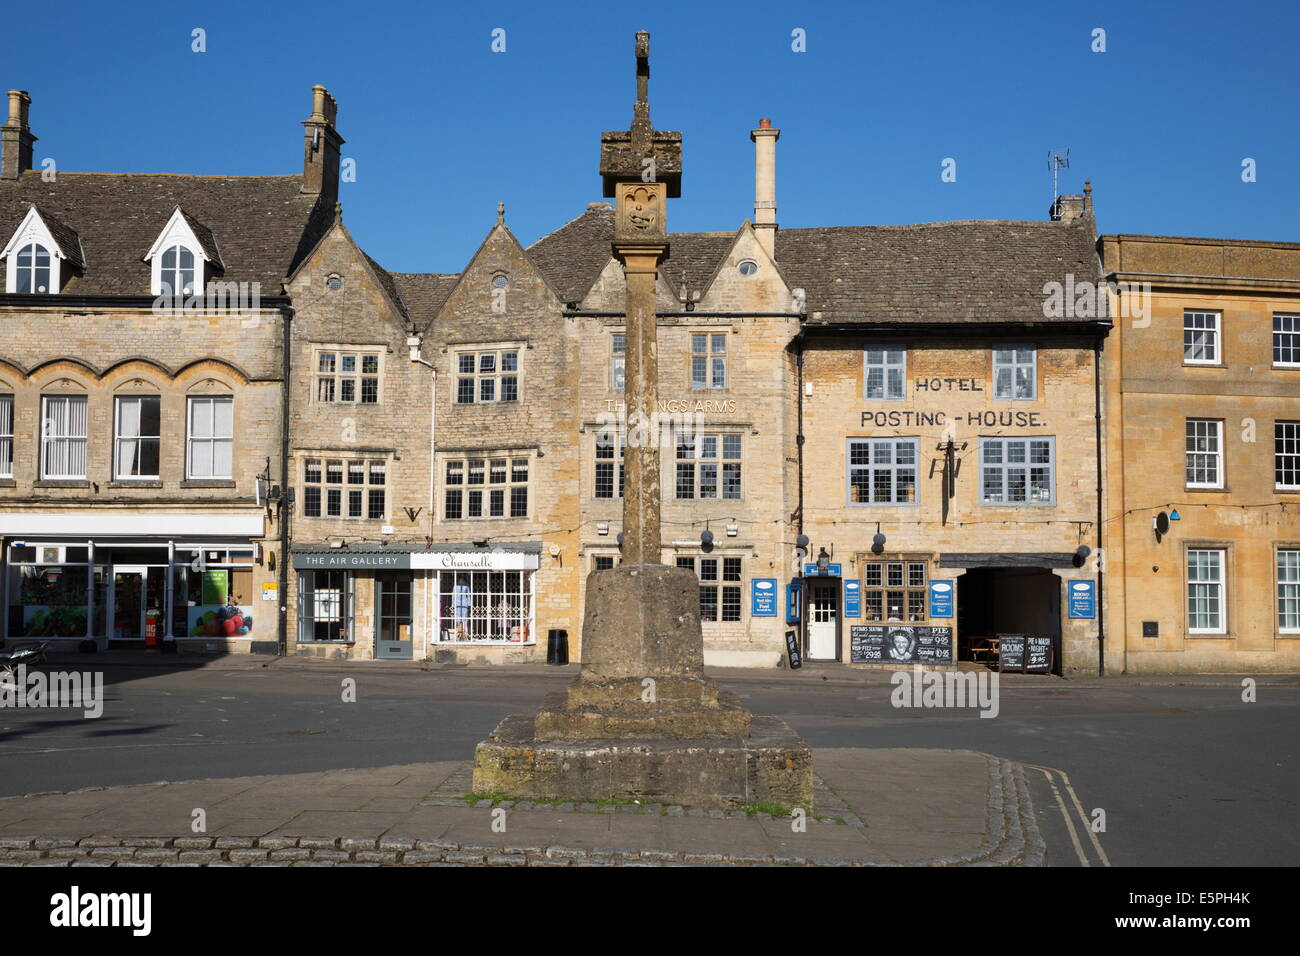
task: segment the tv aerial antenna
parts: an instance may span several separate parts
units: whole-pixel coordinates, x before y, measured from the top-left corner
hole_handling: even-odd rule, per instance
[[[1070,167],[1069,156],[1069,147],[1062,149],[1055,149],[1049,150],[1048,157],[1049,170],[1052,175],[1052,192],[1051,201],[1054,207],[1058,197],[1058,174],[1061,169],[1066,169]]]

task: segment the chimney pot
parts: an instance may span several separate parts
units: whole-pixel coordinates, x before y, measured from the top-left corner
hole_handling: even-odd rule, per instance
[[[771,122],[770,118],[761,118],[759,122],[759,129],[771,129]]]
[[[32,145],[36,140],[29,128],[29,107],[31,99],[28,93],[22,90],[8,90],[8,114],[6,123],[0,129],[0,178],[16,179],[24,172],[32,169]]]

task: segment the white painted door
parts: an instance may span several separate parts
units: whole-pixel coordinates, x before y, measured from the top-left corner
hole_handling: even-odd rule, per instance
[[[835,660],[837,653],[839,599],[839,579],[813,580],[810,584],[808,633],[809,637],[808,658],[812,660]]]

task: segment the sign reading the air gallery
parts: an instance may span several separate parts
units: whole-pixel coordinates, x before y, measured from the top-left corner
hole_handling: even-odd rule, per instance
[[[777,580],[773,578],[753,578],[751,584],[751,617],[777,617]]]

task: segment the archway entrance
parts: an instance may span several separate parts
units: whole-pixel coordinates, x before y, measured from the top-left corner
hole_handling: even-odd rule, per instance
[[[1013,568],[973,568],[957,578],[958,659],[996,665],[997,637],[1002,634],[1044,635],[1051,637],[1054,654],[1053,673],[1060,673],[1061,649],[1060,645],[1061,579],[1048,568],[1017,567]]]

